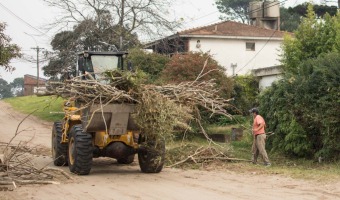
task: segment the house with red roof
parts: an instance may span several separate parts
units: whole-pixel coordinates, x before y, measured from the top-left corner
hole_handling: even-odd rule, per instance
[[[261,78],[260,83],[260,88],[269,86],[275,80],[277,80],[280,74],[280,62],[281,46],[285,34],[293,34],[277,30],[268,29],[253,25],[249,25],[231,21],[224,21],[215,24],[191,29],[178,32],[175,34],[160,40],[155,41],[147,44],[146,48],[151,49],[155,52],[170,55],[177,53],[194,52],[209,52],[216,61],[225,68],[227,75],[232,76],[253,74]]]
[[[38,79],[36,76],[25,74],[24,77],[24,96],[27,96],[36,94],[38,88],[45,87],[46,81],[47,83],[47,79],[46,79],[39,77],[39,82]]]

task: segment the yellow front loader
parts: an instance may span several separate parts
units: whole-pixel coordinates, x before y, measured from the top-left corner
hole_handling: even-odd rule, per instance
[[[135,154],[138,154],[138,159],[141,171],[147,173],[157,173],[161,171],[164,163],[165,149],[165,142],[157,143],[154,141],[146,141],[145,136],[134,122],[131,115],[135,110],[135,105],[126,103],[113,103],[105,105],[99,104],[93,104],[83,110],[83,105],[75,100],[70,99],[64,102],[64,111],[65,115],[62,121],[54,123],[52,131],[52,153],[54,161],[54,165],[59,166],[68,165],[71,172],[81,175],[85,175],[90,173],[93,158],[102,157],[108,157],[115,158],[119,164],[129,164],[134,162]],[[95,70],[92,66],[96,66],[101,73],[100,68],[105,68],[102,70],[115,69],[123,69],[123,57],[126,53],[118,52],[83,52],[78,55],[78,75],[87,72],[94,74]]]

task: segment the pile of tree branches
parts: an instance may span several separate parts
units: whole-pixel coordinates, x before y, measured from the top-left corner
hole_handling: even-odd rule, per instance
[[[60,176],[64,177],[68,179],[73,179],[66,173],[62,169],[51,168],[46,166],[40,167],[35,166],[34,161],[35,156],[39,150],[39,146],[32,147],[27,144],[31,141],[21,141],[17,144],[11,144],[17,136],[26,130],[18,131],[21,124],[30,114],[20,122],[14,135],[8,143],[0,143],[0,150],[2,150],[2,154],[0,154],[0,190],[11,190],[16,189],[17,185],[30,184],[60,184],[56,180],[60,178]]]
[[[21,142],[17,145],[6,145],[3,156],[3,160],[0,161],[0,189],[8,188],[10,190],[16,188],[16,185],[29,184],[60,184],[56,179],[57,177],[64,176],[68,179],[72,178],[62,170],[45,166],[40,168],[34,165],[34,155],[37,150],[37,147],[29,147],[26,142]]]
[[[230,147],[227,146],[223,147],[217,145],[211,146],[213,145],[203,146],[198,146],[194,144],[186,144],[181,146],[173,148],[168,150],[167,155],[167,167],[185,167],[194,164],[199,166],[206,165],[212,163],[216,161],[242,161],[249,162],[249,160],[233,158],[229,157]]]
[[[224,99],[219,96],[219,90],[214,81],[215,80],[203,81],[199,79],[205,75],[201,73],[196,80],[189,82],[185,82],[178,84],[155,85],[149,84],[144,84],[139,72],[119,71],[113,71],[105,74],[102,79],[94,79],[99,75],[94,75],[88,74],[81,77],[77,77],[61,82],[51,82],[52,89],[50,93],[66,98],[70,98],[82,103],[79,109],[83,109],[95,104],[101,104],[105,106],[111,103],[128,103],[136,104],[136,113],[133,118],[142,131],[149,135],[160,135],[164,138],[171,137],[174,127],[181,127],[185,129],[191,128],[187,123],[192,119],[201,120],[196,114],[199,109],[205,109],[211,112],[211,114],[217,114],[231,117],[226,109],[231,106],[229,103],[230,99]]]

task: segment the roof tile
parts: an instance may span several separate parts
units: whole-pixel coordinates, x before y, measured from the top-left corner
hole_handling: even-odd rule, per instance
[[[283,38],[283,37],[285,33],[291,34],[293,33],[287,32],[268,29],[263,28],[252,25],[249,25],[231,21],[224,21],[218,23],[206,26],[190,29],[179,32],[177,33],[180,35],[209,35],[214,36],[212,35],[219,36],[233,36],[254,37],[272,37]]]

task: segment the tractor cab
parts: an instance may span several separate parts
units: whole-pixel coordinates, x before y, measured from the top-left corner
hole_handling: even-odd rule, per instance
[[[97,79],[100,75],[101,74],[108,71],[117,70],[115,69],[123,70],[124,68],[123,60],[126,56],[129,53],[125,52],[97,52],[85,51],[77,54],[78,59],[77,60],[78,66],[77,75],[84,75],[88,73],[92,75],[93,77]]]

